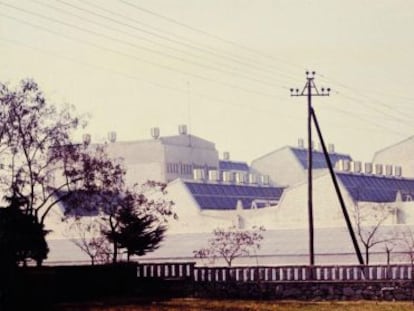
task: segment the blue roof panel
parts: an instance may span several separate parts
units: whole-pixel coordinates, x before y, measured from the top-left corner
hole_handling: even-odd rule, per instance
[[[397,193],[400,192],[402,196],[402,201],[412,200],[414,197],[414,179],[405,179],[385,176],[342,173],[337,173],[337,176],[348,192],[355,201],[380,202],[394,202],[396,199]]]
[[[224,160],[220,160],[219,163],[219,169],[223,171],[228,171],[232,170],[241,171],[249,171],[249,166],[244,162],[237,162]]]
[[[325,157],[323,152],[317,151],[314,150],[312,154],[312,160],[313,168],[315,169],[319,169],[326,168],[328,167],[326,162]],[[308,169],[307,157],[308,159],[308,153],[307,149],[291,148],[292,151],[301,164],[304,169]],[[329,156],[331,160],[333,166],[340,160],[347,160],[351,161],[352,159],[349,155],[334,153],[330,153]]]
[[[242,203],[244,209],[250,209],[254,201],[259,201],[256,205],[257,209],[268,206],[265,202],[272,201],[279,201],[284,189],[281,187],[267,187],[261,186],[239,185],[213,184],[189,182],[185,182],[187,187],[197,202],[201,209],[210,210],[228,210],[235,209],[239,201]]]

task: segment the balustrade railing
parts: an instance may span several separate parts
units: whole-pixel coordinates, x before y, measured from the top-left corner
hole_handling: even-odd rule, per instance
[[[308,281],[352,281],[375,280],[411,280],[413,276],[413,267],[410,265],[371,265],[367,266],[355,265],[305,266],[273,266],[237,267],[196,267],[194,263],[140,263],[137,269],[137,278],[185,279],[189,279],[199,282],[225,282],[229,281],[246,282],[258,282],[256,281],[271,282]]]

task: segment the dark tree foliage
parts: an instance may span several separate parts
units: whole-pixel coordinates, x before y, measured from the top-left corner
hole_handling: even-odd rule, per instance
[[[36,82],[29,79],[21,81],[19,87],[13,88],[0,82],[0,190],[4,195],[26,201],[20,208],[31,225],[27,230],[41,231],[52,208],[81,191],[88,193],[96,192],[102,189],[113,192],[110,185],[120,184],[125,172],[123,168],[107,156],[104,146],[93,147],[86,143],[73,143],[72,134],[81,126],[86,125],[85,119],[74,114],[72,106],[65,106],[60,109],[48,102]],[[39,262],[47,248],[42,241],[32,240],[31,244],[38,245],[39,254],[27,250],[20,255],[33,258]]]
[[[100,218],[96,222],[100,222],[101,232],[108,240],[112,245],[112,262],[116,263],[119,260],[118,255],[119,250],[125,249],[129,259],[130,255],[142,255],[157,248],[160,242],[163,240],[167,222],[170,217],[176,218],[177,216],[173,211],[173,202],[165,199],[166,192],[165,189],[166,185],[162,183],[151,181],[139,186],[135,185],[129,188],[125,185],[122,178],[114,180],[110,177],[105,183],[101,183],[92,191],[82,191],[72,196],[64,201],[70,212],[82,222],[82,215],[93,215]],[[88,239],[84,239],[84,242],[88,243]]]
[[[115,217],[118,224],[117,230],[111,231],[107,231],[105,234],[109,240],[116,243],[119,249],[126,249],[128,261],[129,261],[131,255],[135,255],[142,256],[149,252],[153,251],[159,247],[161,241],[165,238],[166,226],[160,222],[154,215],[137,212],[133,207],[121,209]]]
[[[0,259],[3,264],[10,265],[16,265],[20,263],[26,264],[27,259],[33,259],[39,266],[45,258],[46,260],[49,250],[45,238],[47,232],[44,228],[43,224],[40,224],[34,216],[30,214],[25,214],[21,208],[24,206],[24,201],[15,197],[10,199],[10,206],[0,209]]]

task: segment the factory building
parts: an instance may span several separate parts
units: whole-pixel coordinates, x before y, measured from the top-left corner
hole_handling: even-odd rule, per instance
[[[265,226],[267,238],[263,241],[263,247],[257,254],[270,262],[283,264],[291,262],[306,263],[307,243],[307,150],[300,139],[298,147],[286,146],[254,160],[250,166],[245,162],[231,160],[228,152],[220,159],[214,143],[187,133],[186,126],[180,126],[178,135],[161,137],[159,129],[153,127],[151,139],[132,142],[116,142],[113,133],[107,149],[111,157],[124,159],[127,170],[127,182],[131,184],[148,180],[167,182],[168,199],[174,201],[178,220],[170,221],[167,239],[159,250],[145,256],[145,260],[189,260],[193,249],[202,246],[214,228],[234,225],[240,228],[249,228],[255,225]],[[389,154],[393,146],[377,153],[374,158],[375,163],[364,163],[353,161],[350,155],[336,152],[331,144],[328,155],[334,165],[339,187],[352,221],[356,211],[367,207],[385,209],[390,213],[383,225],[389,228],[414,224],[414,178],[402,177],[402,166],[383,165],[379,163],[397,163]],[[326,163],[324,155],[320,150],[313,149],[314,222],[316,231],[325,235],[317,239],[316,249],[320,262],[333,263],[337,260],[344,262],[356,263],[343,215]],[[51,245],[64,249],[51,253],[50,260],[63,260],[60,256],[70,250],[73,256],[76,247],[70,245],[67,234],[60,229],[54,230],[54,226],[59,226],[60,213],[55,211],[53,231],[49,237]],[[414,164],[408,161],[397,161],[414,169]],[[371,214],[367,224],[375,221],[375,214]],[[341,251],[347,254],[347,259],[339,259]],[[405,144],[414,145],[414,140],[408,139]],[[410,168],[404,167],[404,172],[410,172]],[[400,155],[395,155],[396,159],[400,160]],[[385,162],[385,153],[389,158]],[[78,250],[78,257],[83,255]]]
[[[271,182],[279,185],[290,186],[301,182],[306,179],[307,173],[307,158],[308,152],[304,145],[303,139],[299,139],[297,147],[286,146],[271,152],[252,161],[251,167],[253,172],[260,174],[264,174],[269,175]],[[313,148],[313,160],[312,158],[313,169],[317,171],[326,169],[327,166],[324,154],[320,148],[318,150]],[[351,161],[352,160],[351,156],[335,152],[334,145],[330,144],[328,147],[331,164],[336,165],[339,160]]]
[[[414,156],[413,158],[414,150],[414,136],[413,136],[390,146],[384,148],[380,150],[375,153],[373,159],[373,163],[378,164],[384,164],[389,165],[394,163],[398,163],[400,165],[395,169],[399,170],[403,169],[403,173],[405,177],[409,177],[414,178]],[[398,171],[397,174],[401,174],[401,171]]]

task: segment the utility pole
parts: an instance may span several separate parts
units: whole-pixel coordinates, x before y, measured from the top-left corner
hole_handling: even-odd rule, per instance
[[[315,76],[315,71],[310,72],[306,70],[306,77],[307,81],[302,91],[298,89],[290,89],[291,96],[306,96],[308,100],[307,119],[308,145],[308,162],[307,160],[308,168],[308,215],[309,237],[309,255],[310,267],[314,266],[315,262],[314,255],[314,233],[313,210],[312,180],[313,159],[312,161],[312,109],[313,111],[312,102],[312,96],[329,96],[330,89],[328,87],[326,90],[323,88],[319,91],[315,84],[314,80]]]

